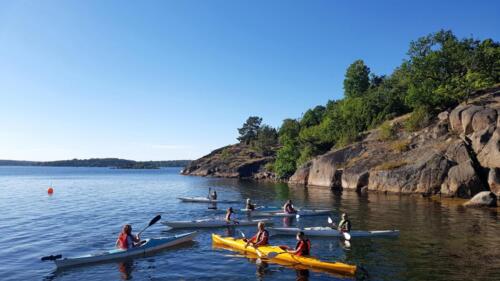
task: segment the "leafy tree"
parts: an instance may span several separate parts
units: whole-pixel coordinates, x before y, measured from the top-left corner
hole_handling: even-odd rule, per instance
[[[274,147],[278,144],[278,134],[275,128],[273,128],[267,125],[262,125],[257,131],[257,135],[255,140],[253,142],[254,147],[260,152],[264,155],[268,155],[272,152]]]
[[[317,125],[320,123],[323,118],[325,111],[326,107],[318,105],[313,109],[311,109],[307,110],[305,114],[303,116],[299,124],[303,127],[308,127],[312,126]]]
[[[255,116],[250,116],[242,126],[242,127],[238,129],[240,136],[237,138],[240,143],[250,144],[251,142],[257,138],[257,134],[259,129],[262,122],[262,118]]]
[[[276,160],[274,164],[274,170],[277,176],[281,178],[287,178],[291,176],[295,172],[297,159],[299,158],[299,149],[291,142],[287,142],[278,150]]]
[[[357,60],[349,66],[346,71],[345,78],[343,83],[344,87],[345,95],[348,98],[355,97],[359,97],[363,95],[370,86],[370,78],[369,80],[370,69],[365,65],[363,60]]]
[[[279,141],[281,144],[285,144],[285,142],[290,141],[298,141],[298,137],[300,132],[300,124],[297,120],[293,119],[285,119],[282,125],[279,130]]]

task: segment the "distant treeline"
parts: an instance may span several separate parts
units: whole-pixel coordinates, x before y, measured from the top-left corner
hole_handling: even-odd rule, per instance
[[[157,161],[137,161],[115,158],[92,158],[90,159],[74,159],[70,160],[48,161],[43,162],[37,161],[2,160],[0,160],[0,166],[45,166],[68,167],[107,167],[125,169],[157,169],[163,167],[185,167],[191,160],[179,160]]]

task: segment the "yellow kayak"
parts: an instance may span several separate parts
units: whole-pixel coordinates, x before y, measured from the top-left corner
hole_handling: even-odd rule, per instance
[[[313,268],[329,270],[335,272],[351,275],[355,275],[356,271],[356,266],[337,262],[327,262],[308,256],[299,256],[289,253],[277,246],[262,246],[258,247],[259,254],[255,248],[250,246],[245,248],[246,243],[241,239],[236,239],[232,237],[222,237],[212,233],[212,239],[214,243],[225,245],[237,250],[249,252],[260,256],[267,257],[271,253],[277,253],[270,255],[272,259],[299,264]]]

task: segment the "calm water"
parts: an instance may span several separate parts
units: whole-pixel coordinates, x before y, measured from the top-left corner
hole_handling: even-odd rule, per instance
[[[0,280],[219,280],[308,280],[353,280],[320,272],[304,272],[272,264],[263,264],[223,249],[213,249],[210,237],[211,232],[224,234],[229,231],[224,229],[201,230],[195,242],[145,258],[138,258],[125,263],[109,263],[60,271],[56,271],[53,262],[40,262],[40,256],[59,253],[70,256],[112,248],[123,223],[131,222],[137,231],[159,212],[165,220],[195,219],[220,215],[203,204],[179,203],[176,196],[205,196],[209,187],[216,187],[221,199],[242,199],[250,197],[260,204],[279,205],[288,198],[293,198],[295,205],[313,208],[331,208],[337,220],[339,212],[347,210],[356,229],[366,230],[385,229],[401,229],[400,238],[353,239],[350,249],[337,239],[313,239],[312,254],[326,260],[339,261],[363,266],[369,274],[368,280],[500,280],[500,228],[497,210],[469,210],[452,203],[441,203],[417,197],[376,194],[360,197],[353,193],[345,192],[341,197],[325,189],[292,188],[282,184],[261,184],[232,180],[179,176],[179,169],[143,170],[118,170],[98,168],[0,167],[0,245]],[[142,237],[166,236],[187,231],[166,231],[164,226],[157,224],[146,231]],[[291,225],[308,226],[325,224],[325,216],[288,221]],[[293,237],[272,237],[272,243],[294,245]],[[55,194],[49,197],[45,190],[52,182]],[[255,227],[241,227],[248,236],[253,233]],[[281,226],[285,223],[282,219],[275,219],[275,224]]]

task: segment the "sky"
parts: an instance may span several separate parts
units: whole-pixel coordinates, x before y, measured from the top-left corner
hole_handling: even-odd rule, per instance
[[[342,82],[346,68],[356,59],[363,59],[375,74],[388,74],[405,59],[410,41],[442,29],[451,29],[458,37],[491,38],[500,41],[500,1],[288,1],[270,0],[126,1],[97,0],[93,1],[46,1],[0,0],[0,159],[33,160],[54,160],[78,158],[115,157],[138,160],[194,159],[209,153],[213,149],[236,142],[237,130],[248,116],[259,115],[267,124],[278,127],[284,118],[299,118],[309,108],[343,96]]]

